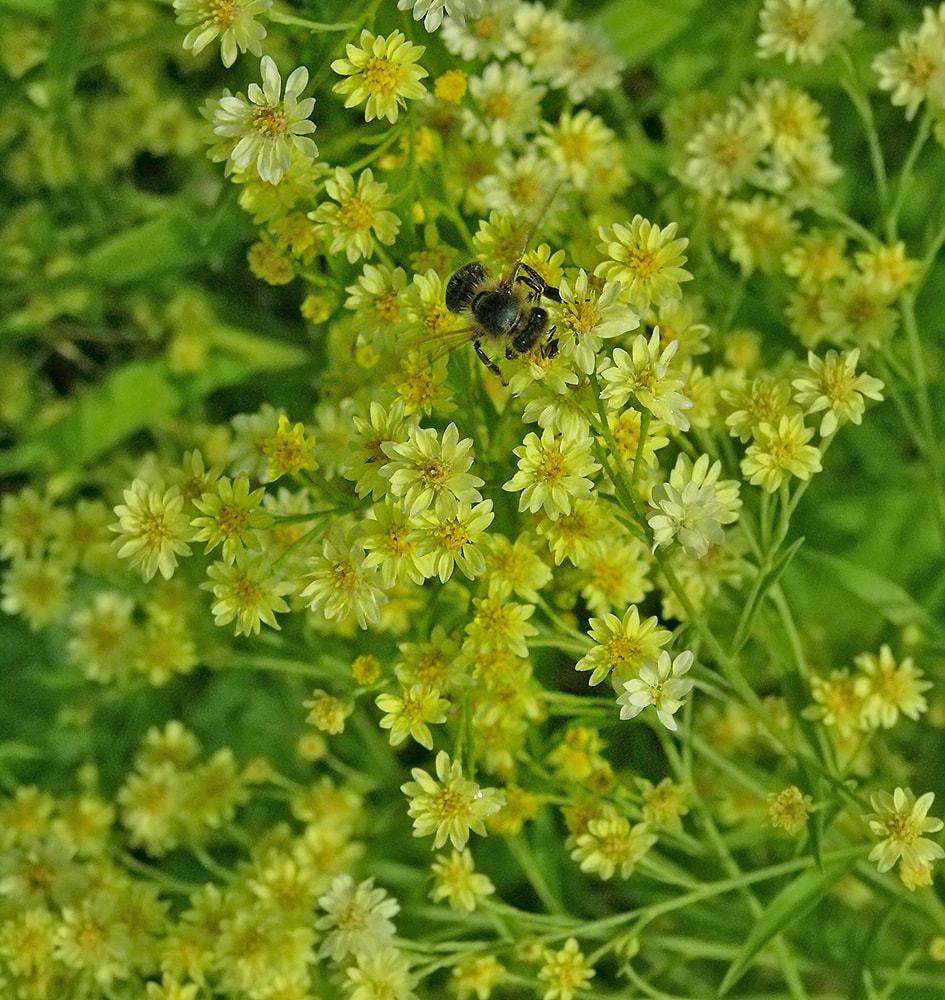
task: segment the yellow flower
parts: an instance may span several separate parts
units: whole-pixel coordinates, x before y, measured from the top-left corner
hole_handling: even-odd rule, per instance
[[[346,48],[347,58],[334,60],[331,65],[332,70],[345,78],[334,85],[333,89],[335,93],[348,95],[345,106],[350,108],[365,103],[365,121],[385,117],[392,123],[396,122],[400,107],[405,107],[405,99],[421,98],[427,89],[419,81],[429,74],[422,66],[415,65],[426,49],[409,42],[402,32],[395,30],[386,38],[363,29],[358,44],[349,43]]]

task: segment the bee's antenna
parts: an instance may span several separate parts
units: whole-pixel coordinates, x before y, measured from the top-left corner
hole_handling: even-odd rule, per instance
[[[554,183],[534,217],[530,226],[525,236],[519,255],[519,259],[523,257],[543,218],[548,211],[564,184],[564,177]]]

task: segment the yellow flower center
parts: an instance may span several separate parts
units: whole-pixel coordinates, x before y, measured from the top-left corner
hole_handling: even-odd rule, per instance
[[[373,223],[373,211],[370,205],[355,196],[340,206],[337,216],[337,222],[343,227],[352,231],[361,231],[369,229]]]
[[[435,490],[441,489],[449,475],[451,467],[447,464],[436,460],[432,460],[421,464],[418,470],[420,478],[424,485],[428,488]]]
[[[796,11],[784,18],[783,25],[784,33],[800,43],[807,41],[813,32],[815,25],[815,18],[810,12]]]
[[[247,510],[237,505],[225,505],[220,508],[216,518],[218,526],[224,534],[231,536],[237,536],[247,528],[248,521]]]
[[[362,580],[361,574],[354,568],[350,562],[345,561],[334,564],[331,571],[333,587],[341,591],[348,593],[352,593],[358,589]]]
[[[554,446],[545,450],[535,470],[535,480],[546,483],[557,483],[566,475],[567,469],[562,455],[559,449]]]
[[[659,270],[659,263],[656,255],[647,248],[637,247],[629,251],[626,262],[637,280],[646,280]]]
[[[458,554],[469,540],[468,536],[463,525],[454,520],[439,524],[435,530],[436,541],[440,548],[451,554]]]
[[[208,20],[218,25],[227,26],[236,20],[241,12],[240,4],[235,0],[210,0],[208,5],[209,11]]]
[[[508,95],[501,93],[489,97],[483,104],[483,114],[486,119],[508,119],[511,115],[513,105]]]
[[[239,606],[243,608],[251,608],[256,607],[262,595],[262,590],[258,583],[251,579],[244,576],[234,583],[232,589],[233,594]]]
[[[285,134],[288,129],[288,120],[280,107],[266,105],[258,109],[254,115],[252,125],[255,130],[267,138],[272,138]]]
[[[617,635],[610,638],[603,647],[605,660],[611,667],[623,664],[639,656],[641,651],[638,642],[625,635]]]
[[[387,96],[395,92],[400,84],[401,68],[396,62],[374,55],[363,70],[363,74],[366,85],[373,94],[381,94]]]
[[[409,538],[411,529],[406,525],[398,525],[391,528],[387,534],[387,548],[390,553],[399,556],[407,555],[413,552],[416,546]]]

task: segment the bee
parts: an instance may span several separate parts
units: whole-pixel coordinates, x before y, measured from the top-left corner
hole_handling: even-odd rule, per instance
[[[498,280],[482,261],[471,261],[454,272],[446,285],[445,303],[450,312],[467,316],[470,326],[465,332],[472,341],[477,356],[503,383],[507,382],[499,366],[484,350],[482,342],[505,343],[505,358],[510,360],[530,350],[541,341],[541,352],[544,357],[553,357],[557,350],[557,341],[553,338],[555,327],[550,325],[550,314],[541,304],[542,298],[561,303],[560,289],[546,283],[538,271],[522,260],[531,237],[558,190],[557,185],[539,212],[524,241],[518,259],[505,277]]]

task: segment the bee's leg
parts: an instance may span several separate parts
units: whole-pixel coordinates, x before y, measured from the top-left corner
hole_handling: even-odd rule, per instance
[[[529,299],[537,299],[544,296],[555,302],[561,302],[559,289],[553,286],[548,285],[537,270],[526,264],[519,262],[513,271],[512,282],[517,281],[530,289]]]
[[[501,370],[495,361],[488,357],[482,348],[480,340],[476,340],[473,344],[475,352],[483,364],[487,367],[499,378],[503,385],[508,384]]]
[[[531,311],[525,324],[507,347],[506,356],[510,359],[529,350],[538,340],[547,328],[548,320],[548,314],[546,310],[540,307],[534,307]]]
[[[547,332],[545,340],[541,347],[541,356],[545,359],[552,359],[558,354],[559,343],[557,338],[553,336],[557,326],[552,326]]]

